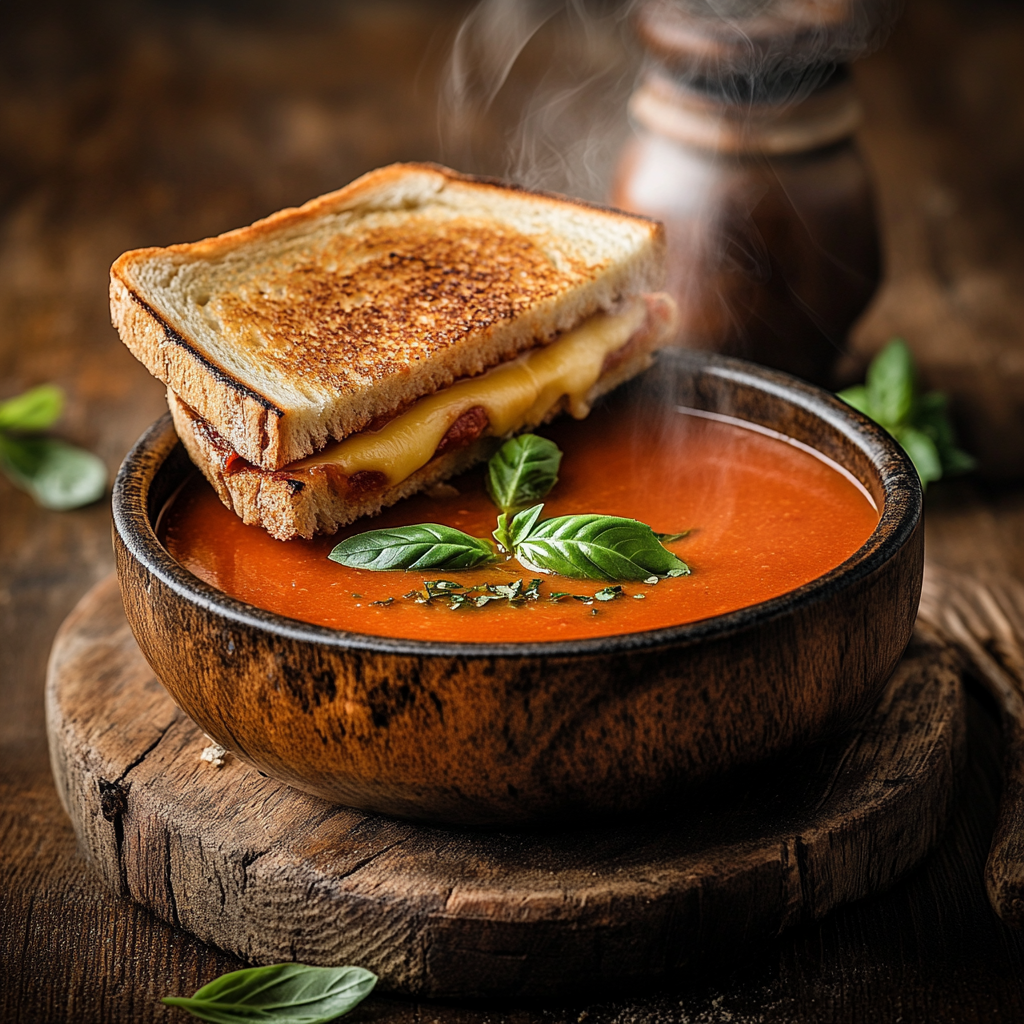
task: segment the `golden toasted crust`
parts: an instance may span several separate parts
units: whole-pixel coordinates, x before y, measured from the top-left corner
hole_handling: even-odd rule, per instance
[[[187,245],[132,251],[117,259],[111,271],[111,308],[114,322],[131,351],[252,464],[275,470],[459,378],[477,373],[569,329],[599,309],[612,308],[623,296],[656,288],[660,282],[664,243],[661,226],[647,219],[463,175],[433,165],[405,163],[372,172],[343,189],[219,237]]]

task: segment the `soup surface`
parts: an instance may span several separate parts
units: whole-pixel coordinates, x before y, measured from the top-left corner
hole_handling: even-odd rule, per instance
[[[691,532],[666,546],[691,567],[692,574],[651,583],[627,582],[613,599],[594,600],[606,583],[542,576],[537,600],[493,600],[483,607],[457,606],[444,594],[423,603],[425,581],[440,579],[468,587],[484,583],[528,586],[536,576],[513,560],[474,570],[436,572],[377,572],[344,567],[326,558],[339,539],[367,529],[430,522],[444,523],[476,536],[490,537],[497,512],[484,490],[482,469],[463,475],[435,496],[419,495],[329,537],[279,542],[257,527],[246,526],[222,504],[198,472],[189,480],[162,518],[161,534],[168,551],[197,577],[244,602],[296,619],[352,632],[415,639],[477,642],[542,641],[597,637],[688,623],[749,606],[797,588],[839,565],[867,540],[880,518],[866,493],[831,464],[791,444],[741,427],[675,410],[661,412],[609,402],[583,421],[561,421],[543,430],[564,452],[559,482],[545,501],[544,517],[590,512],[635,518],[664,533]]]

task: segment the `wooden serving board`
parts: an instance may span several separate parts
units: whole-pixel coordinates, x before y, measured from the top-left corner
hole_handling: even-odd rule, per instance
[[[125,621],[114,578],[96,585],[64,623],[51,654],[46,697],[53,774],[84,854],[112,888],[200,938],[253,962],[357,963],[378,972],[386,989],[436,997],[539,997],[604,992],[694,972],[710,961],[726,963],[782,930],[889,885],[921,859],[938,840],[950,812],[957,769],[963,759],[962,692],[951,649],[919,638],[902,661],[876,710],[856,732],[829,744],[634,818],[557,831],[487,832],[416,825],[327,804],[266,777],[229,755],[221,768],[199,759],[209,740],[169,699],[142,657]]]

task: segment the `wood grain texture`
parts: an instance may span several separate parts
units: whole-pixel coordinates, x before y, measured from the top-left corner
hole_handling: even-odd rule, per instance
[[[999,708],[1003,722],[1005,745],[1003,791],[995,830],[985,870],[986,888],[993,908],[1005,922],[1020,927],[1024,922],[1024,583],[1002,572],[972,576],[931,564],[927,571],[918,620],[958,650],[978,681],[984,685]]]
[[[953,658],[944,646],[916,645],[904,659],[878,707],[853,735],[789,760],[773,771],[661,805],[641,818],[545,832],[484,832],[419,826],[328,804],[262,776],[230,755],[221,769],[199,760],[208,739],[172,702],[147,666],[128,628],[113,578],[88,593],[57,636],[50,665],[47,705],[54,777],[87,857],[111,888],[138,901],[163,918],[251,962],[358,963],[379,973],[384,988],[435,997],[551,997],[622,989],[699,969],[891,883],[924,856],[945,828],[963,748],[961,692]]]

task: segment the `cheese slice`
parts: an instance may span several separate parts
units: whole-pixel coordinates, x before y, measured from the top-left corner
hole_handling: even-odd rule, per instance
[[[364,431],[329,445],[319,453],[287,466],[289,472],[324,465],[337,467],[346,476],[368,471],[384,474],[390,486],[398,484],[429,462],[446,433],[459,417],[472,408],[481,407],[488,413],[488,434],[501,437],[540,424],[560,399],[568,398],[568,411],[578,420],[589,414],[588,394],[599,379],[606,357],[626,344],[648,316],[645,302],[638,298],[617,314],[597,314],[547,345],[536,348],[477,377],[462,380],[441,391],[421,399],[378,431]]]

